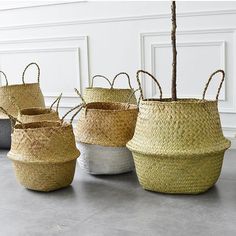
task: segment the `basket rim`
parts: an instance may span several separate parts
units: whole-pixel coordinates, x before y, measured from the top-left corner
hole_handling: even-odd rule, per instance
[[[137,105],[133,104],[130,104],[127,106],[128,103],[112,102],[90,102],[92,103],[87,103],[85,107],[83,107],[83,110],[91,111],[96,112],[127,112],[134,111],[138,110],[138,109]],[[102,105],[100,106],[105,105],[120,105],[120,107],[124,108],[122,109],[109,109],[95,108],[91,108],[87,106],[89,106],[96,105],[94,104]],[[127,108],[124,107],[128,106],[127,107]]]
[[[129,141],[126,145],[126,147],[132,152],[144,155],[151,156],[160,156],[164,157],[177,158],[180,156],[186,157],[187,156],[191,157],[192,156],[196,156],[211,155],[215,153],[224,152],[231,146],[231,141],[225,138],[225,148],[218,148],[218,145],[215,145],[216,149],[212,150],[214,151],[209,150],[204,152],[199,152],[199,150],[194,152],[193,153],[191,149],[191,152],[177,152],[173,153],[168,152],[164,153],[154,153],[150,151],[149,152],[145,151],[142,151],[139,147],[139,151],[137,148],[130,147],[132,146],[128,143],[132,141]],[[181,159],[180,157],[179,159]]]
[[[23,130],[33,130],[50,129],[62,129],[60,128],[72,129],[72,125],[66,122],[62,123],[59,121],[42,121],[40,122],[33,122],[22,124],[16,124],[13,132]]]
[[[190,98],[180,98],[176,100],[178,101],[174,101],[170,98],[161,98],[163,99],[155,98],[148,98],[141,100],[140,103],[147,104],[155,104],[166,105],[185,104],[197,104],[212,103],[216,103],[219,101],[215,100],[206,99]]]
[[[114,90],[112,91],[116,90],[119,91],[117,90],[121,91],[119,90],[124,91],[134,91],[133,87],[132,89],[130,88],[110,88],[96,87],[86,87],[85,90],[110,90],[108,91]]]
[[[16,84],[8,85],[0,86],[0,90],[3,89],[5,89],[17,87],[27,86],[30,85],[28,86],[33,86],[38,85],[38,86],[41,84],[37,83],[24,83],[26,84],[20,83],[22,84]]]
[[[132,143],[132,140],[129,141],[126,145],[127,148],[132,152],[139,153],[143,155],[152,156],[159,156],[166,157],[177,158],[180,156],[184,157],[188,156],[197,156],[208,155],[220,152],[223,152],[227,150],[231,146],[231,142],[229,139],[225,138],[224,137],[225,142],[225,146],[223,149],[218,147],[220,146],[218,144],[214,145],[215,148],[214,148],[212,152],[212,148],[205,151],[204,152],[202,151],[197,150],[193,152],[192,150],[188,152],[180,152],[182,151],[176,152],[167,152],[163,153],[159,152],[154,153],[153,151],[142,151],[142,148],[138,147],[140,148],[136,147],[134,148]]]
[[[33,116],[39,116],[49,114],[57,114],[59,113],[54,110],[49,108],[35,107],[29,107],[31,108],[27,108],[21,109],[21,115],[30,117]],[[25,114],[23,113],[28,111],[43,111],[41,112],[45,111],[44,113],[34,114]]]

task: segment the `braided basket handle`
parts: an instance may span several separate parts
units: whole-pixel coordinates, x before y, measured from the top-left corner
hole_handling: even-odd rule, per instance
[[[78,90],[79,89],[74,88],[75,91],[80,98],[85,105],[86,103],[82,95]]]
[[[38,71],[37,82],[39,83],[40,82],[39,77],[40,79],[40,68],[38,64],[34,62],[33,62],[29,64],[25,67],[25,68],[22,75],[22,81],[24,85],[25,83],[24,79],[25,81],[25,73],[28,68],[33,65],[35,65],[37,67]]]
[[[216,100],[218,100],[218,99],[220,92],[221,89],[224,81],[225,79],[225,74],[224,70],[218,70],[216,71],[210,75],[210,76],[206,84],[203,92],[203,96],[202,99],[205,100],[205,98],[206,92],[210,83],[212,79],[216,74],[221,73],[222,75],[221,81],[219,86],[218,89],[216,96]]]
[[[142,100],[144,99],[143,92],[141,87],[141,83],[139,78],[139,74],[142,73],[149,75],[154,81],[157,85],[159,89],[160,93],[160,101],[162,98],[162,89],[159,83],[155,77],[153,75],[146,71],[142,70],[138,70],[136,74],[136,76],[138,84],[139,87]]]
[[[10,120],[14,122],[17,122],[23,125],[23,123],[19,120],[11,115],[2,107],[0,107],[0,110],[9,117]]]
[[[129,75],[125,72],[121,72],[117,74],[114,78],[111,85],[111,88],[115,87],[114,86],[115,81],[117,78],[118,77],[121,75],[126,75],[128,80],[128,83],[131,90],[132,88]]]
[[[61,118],[61,122],[63,122],[66,116],[73,111],[77,109],[79,110],[77,111],[76,112],[72,117],[70,121],[70,125],[73,121],[73,120],[75,117],[80,111],[84,106],[84,104],[80,104],[78,105],[77,105],[69,110],[69,111],[65,113],[63,117]]]
[[[112,88],[112,83],[110,82],[108,78],[102,75],[96,75],[92,77],[92,82],[90,87],[93,88],[94,80],[96,78],[101,77],[99,78],[104,78],[109,84]]]
[[[60,103],[62,96],[62,92],[55,100],[51,105],[50,108],[51,111],[55,103],[57,103],[56,108],[56,112],[58,112],[59,107],[59,103]]]
[[[2,73],[5,79],[6,83],[5,87],[6,86],[8,86],[8,82],[6,74],[2,71],[0,71],[1,75]]]
[[[137,89],[133,91],[132,92],[128,98],[127,105],[126,104],[126,108],[127,110],[130,106],[130,103],[132,98],[136,92],[140,90],[140,88]],[[139,103],[138,104],[139,106]]]

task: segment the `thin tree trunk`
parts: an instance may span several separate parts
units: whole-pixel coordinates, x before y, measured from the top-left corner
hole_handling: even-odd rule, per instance
[[[173,59],[172,64],[172,100],[175,101],[177,100],[176,81],[176,74],[177,58],[176,41],[176,27],[177,29],[176,20],[176,6],[175,1],[172,1],[171,11],[172,13],[172,30],[171,34],[172,48]]]

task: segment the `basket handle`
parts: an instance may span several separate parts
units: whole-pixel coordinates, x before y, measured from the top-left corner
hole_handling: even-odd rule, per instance
[[[143,92],[141,87],[141,83],[139,78],[139,74],[142,73],[149,75],[154,81],[157,85],[159,89],[160,93],[160,101],[162,98],[162,89],[159,83],[155,77],[153,75],[146,71],[142,70],[138,70],[136,74],[138,85],[139,87],[142,100],[144,99]]]
[[[110,82],[108,78],[102,75],[96,75],[92,77],[92,82],[90,87],[93,88],[94,80],[95,78],[99,77],[103,78],[108,82],[111,87],[112,87],[112,83]]]
[[[221,90],[224,80],[225,80],[225,74],[224,70],[220,70],[222,69],[218,70],[211,74],[205,86],[203,93],[203,95],[202,99],[205,100],[205,98],[206,92],[211,81],[214,76],[215,75],[219,73],[223,74],[222,75],[221,81],[217,91],[216,98],[217,101],[220,93],[220,89]]]
[[[111,90],[113,88],[115,81],[117,78],[118,77],[121,75],[126,75],[128,80],[128,83],[131,90],[132,88],[129,75],[125,72],[121,72],[117,74],[114,78],[111,85]]]
[[[130,105],[130,102],[135,93],[141,89],[139,88],[133,91],[132,92],[129,97],[127,103],[126,109],[128,109]],[[138,104],[139,106],[139,103]]]
[[[87,104],[86,103],[83,97],[79,91],[77,90],[79,89],[74,88],[75,91],[80,98],[82,100],[83,104]]]
[[[25,81],[25,73],[28,68],[33,65],[35,65],[37,67],[38,71],[37,79],[38,83],[40,82],[39,77],[40,79],[40,68],[38,64],[34,62],[33,62],[29,64],[25,67],[25,68],[22,75],[22,81],[24,85],[25,83],[24,79]]]
[[[72,116],[72,117],[70,121],[70,125],[72,123],[74,118],[84,106],[84,104],[80,104],[72,108],[67,112],[66,112],[62,118],[61,117],[61,122],[63,122],[66,116],[73,111],[77,109],[79,110]]]
[[[59,106],[60,101],[62,97],[62,92],[55,100],[51,105],[50,108],[51,111],[55,103],[57,103],[56,108],[56,112],[58,112]]]
[[[24,124],[19,120],[13,116],[8,113],[3,107],[0,107],[0,109],[3,113],[7,115],[11,121],[20,123],[22,125]]]
[[[6,82],[6,86],[8,86],[8,82],[6,74],[2,71],[0,71],[0,74],[1,72],[4,76]]]

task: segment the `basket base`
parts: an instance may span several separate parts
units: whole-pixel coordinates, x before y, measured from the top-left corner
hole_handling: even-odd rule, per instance
[[[138,153],[133,153],[134,160],[139,182],[144,189],[150,191],[172,194],[197,194],[205,192],[213,186],[219,178],[222,166],[224,151],[219,153],[211,155],[188,157],[166,157],[145,155]]]
[[[105,175],[120,174],[129,172],[134,169],[134,164],[131,152],[125,147],[107,147],[99,145],[87,144],[81,142],[77,142],[77,148],[80,150],[81,154],[78,160],[80,167],[88,173],[95,175]]]
[[[47,192],[52,191],[63,188],[68,186],[72,183],[75,171],[76,161],[77,160],[73,160],[68,162],[62,163],[45,164],[37,163],[25,163],[17,161],[13,161],[14,168],[16,177],[21,184],[26,188],[32,190]]]

